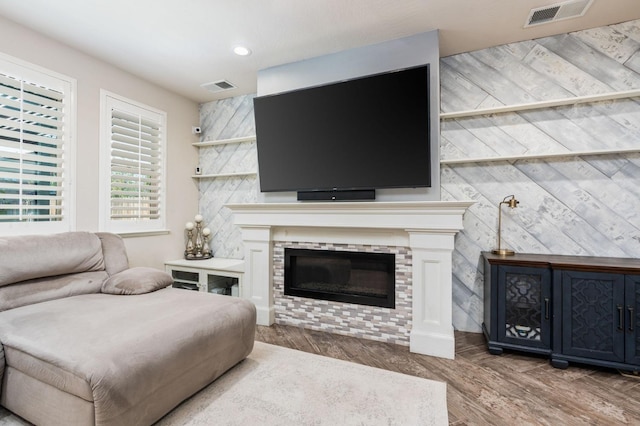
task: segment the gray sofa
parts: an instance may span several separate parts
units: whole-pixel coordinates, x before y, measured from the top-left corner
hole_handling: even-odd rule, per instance
[[[164,272],[148,268],[129,268],[126,251],[120,236],[104,233],[75,232],[50,235],[0,238],[0,404],[30,422],[40,425],[151,425],[187,398],[213,381],[248,355],[253,349],[256,318],[255,307],[251,302],[237,298],[171,288],[171,277]]]

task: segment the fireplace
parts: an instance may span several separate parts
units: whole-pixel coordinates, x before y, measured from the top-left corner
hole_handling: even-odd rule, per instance
[[[286,248],[285,255],[284,293],[285,295],[389,308],[395,308],[395,255],[387,253],[377,253],[342,251],[298,249]]]
[[[304,327],[393,342],[394,336],[401,336],[412,352],[454,359],[455,343],[452,321],[452,254],[455,234],[463,228],[463,213],[474,203],[466,201],[425,201],[420,202],[397,202],[283,203],[234,204],[226,206],[234,213],[234,223],[241,228],[244,251],[245,269],[241,295],[255,303],[258,324],[271,325],[279,318]],[[355,246],[367,246],[364,251],[379,252],[382,247],[396,251],[396,274],[395,309],[364,306],[284,295],[284,248],[296,242],[311,245],[341,246],[348,250]],[[407,269],[409,280],[404,279],[398,264]]]

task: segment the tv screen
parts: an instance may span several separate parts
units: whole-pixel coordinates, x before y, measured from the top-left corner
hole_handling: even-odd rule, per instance
[[[254,103],[260,188],[262,192],[283,191],[313,191],[427,187],[431,184],[429,98],[429,65],[424,65],[308,88],[254,98]]]

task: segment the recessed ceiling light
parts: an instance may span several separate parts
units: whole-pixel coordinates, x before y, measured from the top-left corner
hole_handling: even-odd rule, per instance
[[[234,53],[240,56],[247,56],[251,54],[251,50],[243,46],[238,46],[233,49]]]

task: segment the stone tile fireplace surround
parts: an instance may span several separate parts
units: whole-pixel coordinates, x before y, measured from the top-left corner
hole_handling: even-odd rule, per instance
[[[410,257],[409,285],[396,284],[396,295],[401,292],[401,300],[410,300],[411,307],[396,304],[396,309],[378,308],[349,304],[339,304],[330,313],[334,323],[337,309],[344,309],[344,327],[351,329],[353,335],[404,344],[408,343],[412,352],[448,358],[454,358],[454,338],[452,322],[452,255],[455,234],[462,229],[463,214],[473,202],[345,202],[341,203],[264,203],[227,205],[234,214],[234,223],[241,229],[245,252],[245,275],[243,285],[243,297],[252,300],[257,308],[259,325],[272,325],[278,313],[279,322],[315,327],[290,315],[283,306],[290,303],[290,308],[302,310],[302,315],[307,316],[302,305],[308,305],[312,311],[322,312],[325,301],[289,297],[285,302],[280,291],[281,278],[273,276],[278,270],[279,252],[285,246],[331,246],[335,249],[396,251]],[[315,328],[342,332],[331,324],[328,318],[319,315]],[[364,316],[373,327],[351,327],[347,320]],[[372,329],[381,331],[375,337],[370,333]],[[401,320],[405,315],[411,315],[409,319]],[[395,329],[389,325],[398,325]]]
[[[397,344],[409,345],[409,334],[412,315],[411,252],[408,247],[398,247],[364,244],[313,243],[288,241],[274,241],[273,264],[273,283],[275,314],[275,323],[299,326],[306,328]],[[349,303],[284,295],[284,260],[285,248],[323,250],[338,252],[383,253],[395,255],[395,309]]]

